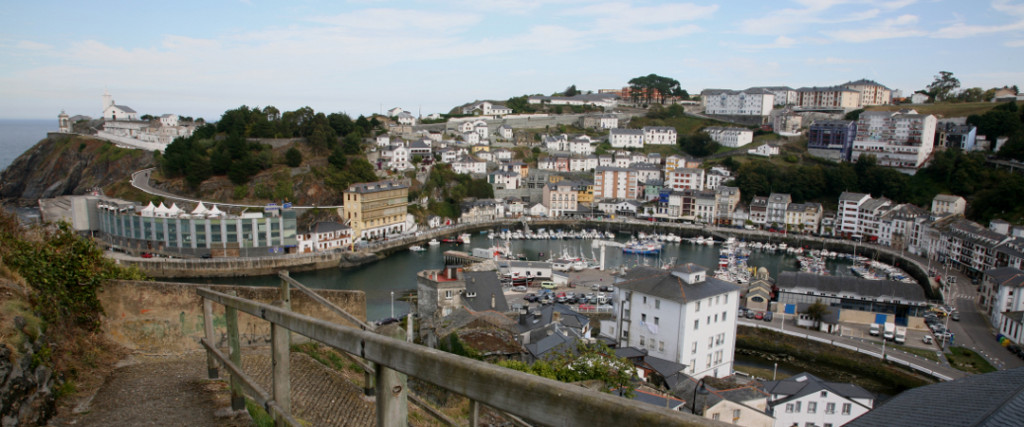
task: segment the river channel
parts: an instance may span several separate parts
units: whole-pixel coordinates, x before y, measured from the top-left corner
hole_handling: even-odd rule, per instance
[[[473,234],[470,245],[442,244],[438,246],[426,246],[427,250],[422,252],[399,251],[380,261],[350,269],[329,269],[291,273],[292,277],[307,286],[315,288],[365,291],[368,320],[378,320],[392,315],[401,316],[410,311],[410,305],[397,297],[416,288],[416,273],[423,270],[443,268],[443,252],[449,250],[471,252],[471,248],[487,248],[497,244],[505,245],[505,241],[488,239],[487,234]],[[611,247],[606,248],[606,269],[614,269],[622,266],[674,264],[692,262],[703,266],[712,271],[717,268],[721,246],[698,245],[684,241],[680,243],[665,243],[660,256],[624,255],[619,248]],[[530,260],[547,259],[552,253],[557,255],[566,254],[600,259],[599,249],[592,247],[590,240],[570,239],[566,240],[510,240],[509,245],[513,253],[525,255]],[[748,262],[748,266],[765,267],[774,278],[782,271],[795,271],[799,269],[794,256],[777,253],[773,254],[752,250]],[[252,286],[278,286],[280,281],[275,275],[231,278],[194,278],[183,281],[196,283],[229,284]],[[849,275],[849,262],[838,259],[828,261],[829,270],[835,275]],[[615,240],[625,242],[629,237],[620,233]]]

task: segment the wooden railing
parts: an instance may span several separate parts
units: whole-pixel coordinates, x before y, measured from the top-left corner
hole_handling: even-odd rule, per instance
[[[261,405],[275,418],[277,425],[300,425],[291,412],[289,360],[290,331],[372,363],[378,426],[404,426],[408,424],[408,375],[471,399],[469,425],[476,426],[479,405],[483,404],[538,424],[566,426],[592,426],[596,425],[639,426],[699,425],[718,424],[710,420],[631,400],[536,376],[395,339],[362,329],[365,323],[356,328],[332,323],[290,311],[287,292],[274,305],[261,303],[200,287],[197,292],[203,299],[206,338],[201,343],[207,349],[209,376],[216,379],[218,366],[224,366],[231,375],[232,405],[234,409],[243,409],[246,395]],[[273,384],[271,393],[261,389],[241,368],[241,351],[238,330],[238,312],[243,312],[271,323]],[[216,348],[213,323],[213,304],[222,304],[225,308],[229,355]]]

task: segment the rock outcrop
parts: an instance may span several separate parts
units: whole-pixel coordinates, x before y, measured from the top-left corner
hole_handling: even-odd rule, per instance
[[[20,156],[0,174],[0,199],[20,205],[35,205],[38,199],[68,195],[85,194],[95,188],[102,188],[119,181],[128,179],[132,172],[149,167],[154,163],[153,154],[147,151],[119,148],[108,142],[84,136],[52,133]]]
[[[41,335],[35,342],[27,343],[25,349],[17,356],[12,356],[11,350],[5,346],[0,346],[0,426],[21,426],[46,425],[48,420],[55,414],[56,409],[54,389],[55,381],[52,370],[34,361],[44,346],[44,339]]]

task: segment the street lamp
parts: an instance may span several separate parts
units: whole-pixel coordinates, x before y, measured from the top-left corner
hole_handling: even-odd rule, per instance
[[[391,291],[390,294],[391,300],[390,298],[391,306],[391,318],[394,318],[395,314],[394,313],[394,291]]]
[[[703,407],[699,414],[697,412],[697,403],[696,399],[697,393],[705,397],[709,392],[706,387],[703,378],[698,381],[693,394],[692,399],[692,408],[691,413],[696,415],[703,415]]]

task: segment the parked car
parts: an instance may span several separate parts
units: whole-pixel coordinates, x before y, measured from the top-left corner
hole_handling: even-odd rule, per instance
[[[201,257],[203,259],[210,259],[212,258],[212,254],[208,253],[204,253],[206,254],[202,254]]]
[[[536,302],[540,299],[539,298],[535,293],[530,293],[526,295],[525,295],[523,299],[529,302]]]
[[[931,335],[924,335],[922,339],[922,341],[926,344],[931,344],[933,343],[933,339]]]
[[[755,315],[754,311],[748,309],[745,314],[745,317],[749,319],[753,319],[755,316]]]
[[[377,322],[377,325],[380,326],[396,323],[399,321],[397,318],[390,317],[381,320]]]
[[[960,319],[960,315],[958,312],[954,312],[950,317],[952,321],[959,321]]]
[[[142,252],[141,255],[142,258],[152,258],[153,256],[153,254],[146,252]]]
[[[766,311],[763,316],[763,320],[769,322],[773,320],[773,313],[770,311]]]
[[[745,317],[747,310],[746,308],[740,307],[738,310],[738,317]]]
[[[764,314],[763,312],[757,312],[756,314],[755,312],[754,319],[757,320],[763,320]]]
[[[557,286],[554,282],[550,281],[543,281],[545,282],[541,282],[541,287],[544,289],[555,289]]]
[[[515,286],[510,289],[514,292],[526,292],[528,287],[520,285],[519,286]]]

